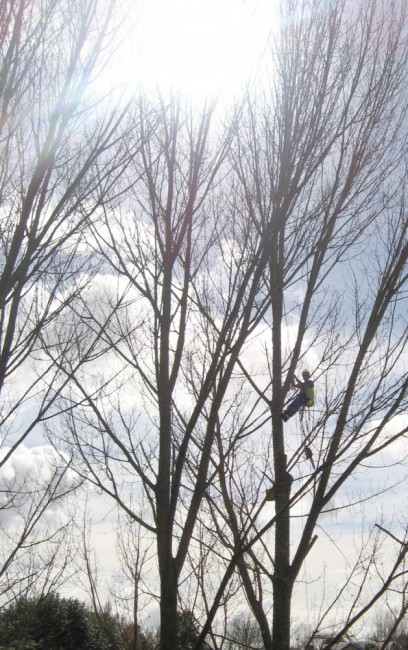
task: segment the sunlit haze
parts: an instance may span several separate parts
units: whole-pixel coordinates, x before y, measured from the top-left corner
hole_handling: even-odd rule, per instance
[[[141,83],[148,88],[158,87],[163,90],[177,90],[195,99],[215,94],[234,95],[244,83],[259,71],[260,61],[268,42],[268,38],[277,26],[276,0],[140,0],[135,6],[134,14],[127,20],[128,36],[125,44],[119,52],[119,81],[130,89]]]

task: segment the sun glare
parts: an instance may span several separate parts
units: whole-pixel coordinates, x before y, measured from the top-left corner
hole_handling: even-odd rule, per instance
[[[267,46],[268,36],[275,30],[277,21],[276,0],[139,0],[135,5],[135,12],[132,18],[132,27],[128,32],[127,44],[122,50],[120,57],[120,75],[123,84],[142,85],[149,88],[158,87],[163,90],[176,90],[198,99],[215,94],[234,94],[258,69],[262,54]]]

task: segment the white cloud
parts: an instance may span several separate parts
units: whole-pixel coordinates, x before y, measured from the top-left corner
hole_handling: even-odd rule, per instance
[[[55,514],[61,508],[60,498],[74,486],[78,479],[73,471],[67,467],[67,462],[49,445],[42,445],[30,448],[22,444],[11,455],[0,468],[0,524],[14,523],[18,519],[31,517],[42,500],[44,505],[52,502],[52,510]],[[0,451],[0,460],[4,459],[11,448],[4,447]]]

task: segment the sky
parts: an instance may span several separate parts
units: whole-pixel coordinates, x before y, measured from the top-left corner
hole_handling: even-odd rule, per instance
[[[276,0],[142,0],[137,3],[133,14],[126,19],[127,35],[115,56],[115,78],[126,87],[131,88],[140,83],[145,87],[177,90],[195,100],[201,100],[208,96],[221,94],[224,98],[233,96],[244,82],[258,72],[261,56],[277,24]]]
[[[127,39],[123,47],[118,47],[112,62],[116,83],[131,91],[139,83],[149,88],[173,89],[199,101],[210,95],[220,94],[225,98],[232,98],[244,83],[259,71],[261,55],[277,24],[276,2],[269,0],[143,0],[138,2],[134,14],[129,17]],[[54,457],[49,447],[41,444],[38,432],[19,449],[0,472],[0,486],[3,490],[10,481],[19,479],[36,482],[53,465]],[[92,493],[90,500],[96,532],[93,539],[100,564],[101,582],[108,583],[117,565],[115,557],[115,519],[109,506],[97,495]],[[328,589],[335,590],[338,583],[338,576],[348,563],[342,548],[352,544],[355,532],[351,515],[332,520],[330,530],[338,542],[333,551],[326,573]],[[318,597],[316,584],[307,587],[305,582],[298,588],[294,608],[296,617],[300,620],[309,618],[313,600]],[[312,573],[315,567],[320,567],[321,545],[326,537],[323,532],[307,560],[306,573]],[[266,522],[270,514],[272,505],[266,505],[260,520]],[[394,491],[387,501],[390,514],[397,495]],[[105,78],[104,83],[113,84],[113,77]],[[9,510],[2,515],[12,519],[12,514]],[[73,480],[69,473],[65,480]],[[103,587],[106,596],[109,589]]]

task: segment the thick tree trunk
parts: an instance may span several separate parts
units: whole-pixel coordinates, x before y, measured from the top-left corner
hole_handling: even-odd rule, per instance
[[[160,650],[175,650],[177,647],[177,589],[172,579],[166,582],[162,578],[160,593],[161,591],[160,614]]]
[[[275,570],[273,578],[273,613],[272,640],[274,650],[290,650],[290,632],[291,600],[293,585],[290,569],[290,521],[288,504],[290,496],[291,476],[285,472],[281,481],[276,482],[276,508],[277,514],[275,540]]]
[[[273,604],[273,626],[272,630],[273,650],[290,650],[290,623],[291,607],[292,585],[283,577],[275,575],[273,582],[274,603]]]
[[[287,471],[287,459],[285,451],[285,441],[281,413],[283,405],[282,380],[282,339],[281,334],[283,306],[283,270],[284,263],[283,256],[284,232],[282,227],[281,232],[274,235],[271,244],[271,262],[270,266],[271,282],[272,330],[272,344],[273,348],[272,363],[272,405],[271,414],[272,418],[274,466],[275,476],[275,508],[276,512],[275,535],[275,558],[273,582],[273,607],[272,644],[274,650],[290,650],[290,622],[291,598],[293,583],[290,577],[290,516],[289,503],[292,478]]]
[[[160,593],[161,597],[160,604],[160,650],[175,650],[177,647],[177,582],[174,570],[172,557],[168,556],[163,563],[163,565],[160,569],[160,580],[161,586]]]

